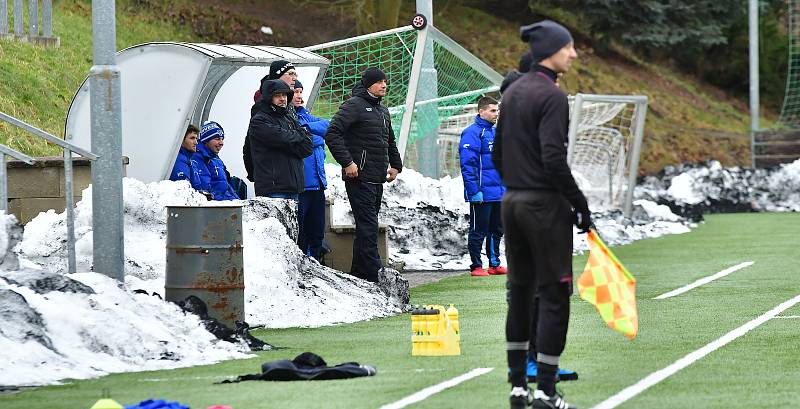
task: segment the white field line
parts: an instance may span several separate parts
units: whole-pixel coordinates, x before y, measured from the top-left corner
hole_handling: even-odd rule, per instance
[[[668,366],[651,374],[595,406],[591,409],[612,409],[629,400],[650,387],[655,385],[670,376],[685,368],[714,351],[742,336],[773,318],[784,311],[800,303],[800,294],[745,324],[733,330],[716,340],[674,362]]]
[[[476,368],[460,376],[426,388],[421,390],[398,401],[384,405],[379,409],[400,409],[421,401],[448,388],[455,386],[470,379],[480,376],[492,371],[494,368]]]
[[[773,317],[776,319],[800,319],[800,316],[796,315],[790,315],[788,316],[779,316]]]
[[[751,261],[747,261],[721,271],[710,276],[705,277],[698,280],[693,283],[658,296],[653,299],[666,299],[678,295],[715,280],[728,275],[736,271],[750,266],[755,263]]]

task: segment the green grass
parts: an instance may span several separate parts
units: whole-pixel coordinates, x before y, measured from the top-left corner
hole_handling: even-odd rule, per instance
[[[62,0],[54,2],[53,34],[60,38],[61,48],[47,48],[14,41],[0,41],[0,111],[20,119],[57,136],[63,137],[66,114],[73,96],[87,75],[92,64],[91,2],[87,0]],[[121,49],[131,45],[153,41],[190,41],[193,37],[189,28],[170,24],[136,7],[134,0],[116,1],[117,21],[117,48]],[[0,143],[34,156],[57,155],[62,154],[58,148],[5,123],[0,122]],[[13,2],[8,2],[9,11]]]
[[[411,407],[420,409],[505,407],[507,396],[504,341],[505,300],[504,281],[500,276],[481,279],[459,276],[412,290],[412,303],[455,303],[460,310],[463,355],[455,357],[410,357],[410,316],[404,315],[348,325],[314,329],[263,330],[256,335],[289,349],[259,353],[257,358],[176,370],[112,375],[93,380],[71,382],[0,397],[0,407],[6,409],[39,408],[88,408],[106,387],[119,402],[129,404],[148,398],[167,398],[202,409],[213,404],[230,404],[236,409],[267,408],[375,408],[478,367],[495,367],[490,373],[433,396]],[[612,249],[637,279],[640,335],[632,342],[606,328],[592,307],[575,296],[567,348],[562,361],[564,366],[578,371],[582,380],[561,384],[568,397],[582,408],[588,408],[800,293],[798,286],[797,248],[800,244],[796,234],[800,214],[741,214],[713,216],[691,233],[646,240]],[[667,408],[796,407],[796,387],[800,382],[800,360],[795,356],[800,339],[798,320],[778,319],[768,322],[623,404],[621,408]],[[333,364],[352,360],[377,366],[378,376],[342,381],[270,383],[254,382],[226,385],[213,385],[224,377],[257,372],[262,361],[291,358],[303,351],[314,351]],[[656,296],[750,259],[755,265],[668,300],[652,300]],[[586,255],[575,257],[575,270],[581,271]],[[782,315],[800,315],[800,306],[796,306]]]

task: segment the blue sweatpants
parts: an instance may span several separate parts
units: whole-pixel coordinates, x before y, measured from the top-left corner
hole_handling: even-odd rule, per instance
[[[322,249],[324,237],[325,225],[325,197],[324,190],[320,189],[318,190],[307,190],[299,195],[298,220],[299,227],[298,244],[301,250],[305,254],[319,260],[322,255]]]
[[[468,249],[470,254],[471,262],[470,269],[478,267],[482,267],[481,254],[481,248],[486,240],[485,248],[489,261],[489,267],[500,266],[500,242],[503,235],[503,230],[501,214],[501,202],[470,203],[470,224],[468,238]]]

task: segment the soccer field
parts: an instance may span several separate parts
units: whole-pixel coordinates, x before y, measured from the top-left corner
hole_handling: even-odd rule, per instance
[[[567,399],[582,408],[602,407],[639,408],[800,408],[800,337],[800,217],[798,213],[714,215],[690,233],[646,240],[611,249],[636,278],[640,331],[634,342],[607,328],[591,305],[573,296],[571,326],[561,364],[580,373],[580,380],[559,384]],[[493,368],[489,373],[472,378],[408,406],[414,408],[507,408],[507,393],[504,331],[505,307],[504,277],[472,278],[465,274],[413,289],[412,304],[453,303],[459,308],[462,339],[461,357],[410,357],[410,315],[317,329],[262,330],[255,334],[285,349],[260,353],[254,358],[206,366],[164,371],[117,374],[93,380],[71,382],[0,396],[1,409],[88,408],[108,389],[115,400],[128,405],[150,398],[176,400],[195,409],[224,404],[237,409],[274,408],[380,408],[434,385],[457,377],[478,368]],[[305,350],[320,354],[330,365],[351,361],[377,366],[378,376],[340,381],[300,382],[247,382],[217,385],[224,378],[260,371],[261,362],[292,358]],[[753,264],[667,299],[653,299],[746,261]],[[577,275],[586,261],[586,255],[575,257],[574,266]]]

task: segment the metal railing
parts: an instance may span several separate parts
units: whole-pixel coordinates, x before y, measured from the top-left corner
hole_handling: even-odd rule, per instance
[[[76,273],[76,264],[74,222],[73,170],[72,161],[72,154],[75,153],[91,161],[98,159],[98,155],[92,153],[20,120],[4,113],[0,112],[0,120],[9,123],[49,142],[59,146],[63,149],[64,157],[65,203],[67,220],[68,273]],[[8,205],[7,182],[7,173],[5,156],[9,155],[31,165],[35,163],[36,159],[0,144],[0,209],[7,210]]]
[[[13,0],[13,33],[9,32],[8,0],[0,0],[0,35],[7,35],[12,34],[19,38],[30,39],[36,39],[40,38],[49,39],[53,38],[52,21],[52,0],[42,0],[41,19],[41,27],[39,23],[39,9],[38,0],[28,0],[28,33],[26,34],[24,30],[24,0]]]

